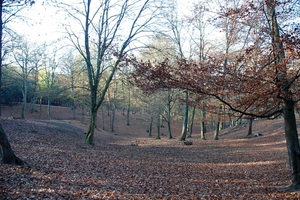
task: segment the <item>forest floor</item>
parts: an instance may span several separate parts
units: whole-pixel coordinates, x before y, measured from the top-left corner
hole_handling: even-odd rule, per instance
[[[254,121],[253,131],[263,134],[263,136],[247,138],[247,126],[242,124],[239,128],[222,130],[218,141],[211,140],[213,133],[206,133],[207,140],[201,142],[199,132],[196,128],[191,138],[186,139],[192,141],[193,145],[187,146],[178,140],[180,135],[180,122],[173,129],[174,139],[167,139],[167,128],[162,128],[163,137],[159,140],[155,140],[155,134],[150,138],[146,132],[144,123],[137,114],[131,116],[131,125],[127,127],[125,118],[120,111],[116,116],[115,132],[111,132],[104,130],[97,130],[95,136],[95,145],[91,146],[84,143],[85,132],[88,126],[87,112],[84,116],[78,111],[76,120],[72,120],[72,112],[70,108],[60,107],[52,107],[51,114],[51,120],[47,120],[45,107],[42,107],[42,113],[37,112],[31,113],[27,111],[25,120],[17,119],[20,115],[20,106],[2,106],[3,126],[13,149],[18,157],[30,163],[31,167],[16,167],[8,165],[0,165],[0,199],[148,199],[300,199],[300,193],[286,189],[291,179],[291,172],[289,166],[282,119],[269,121],[265,120]],[[105,124],[107,130],[109,125]]]

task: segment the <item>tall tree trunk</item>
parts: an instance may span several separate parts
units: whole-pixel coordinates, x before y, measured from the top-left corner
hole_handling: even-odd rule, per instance
[[[291,100],[284,100],[283,109],[284,120],[285,130],[286,143],[288,152],[290,165],[292,172],[292,185],[295,186],[300,186],[300,152],[298,135],[296,121],[294,109],[294,102]]]
[[[219,111],[220,109],[218,116],[218,121],[216,125],[213,139],[216,140],[220,139],[218,138],[219,136],[219,131],[222,129],[220,129],[222,124],[221,119],[221,115],[220,117],[222,110],[222,106],[220,106]]]
[[[118,65],[120,61],[119,58],[115,63],[113,68],[109,77],[106,81],[104,88],[102,90],[100,96],[99,94],[99,99],[97,102],[97,98],[98,90],[97,92],[98,86],[99,85],[90,86],[90,101],[91,99],[90,108],[90,123],[89,130],[86,136],[85,141],[88,144],[94,145],[94,138],[95,120],[98,108],[101,106],[105,97],[105,95],[108,89],[114,75],[116,68]]]
[[[160,129],[161,131],[161,125],[160,121],[161,123],[160,112],[157,117],[157,132],[156,139],[161,139],[160,135],[161,137]]]
[[[167,107],[168,105],[167,117],[167,121],[168,131],[169,139],[172,139],[173,138],[171,128],[171,102],[169,98],[168,103]],[[168,92],[169,94],[169,91]]]
[[[128,100],[127,104],[126,117],[127,121],[126,125],[129,126],[130,124],[130,116],[131,102],[131,91],[129,87],[128,89]]]
[[[248,132],[247,136],[251,136],[252,134],[252,130],[253,122],[254,118],[252,116],[249,120],[249,125]]]
[[[39,119],[41,119],[42,115],[42,96],[39,101]]]
[[[94,136],[96,116],[97,113],[96,104],[97,90],[93,89],[95,88],[91,88],[90,95],[90,101],[91,99],[90,106],[90,122],[89,129],[86,136],[85,141],[87,144],[94,145]]]
[[[105,116],[104,111],[104,107],[102,104],[101,108],[101,112],[102,126],[102,130],[105,130],[105,117],[104,119]]]
[[[275,64],[280,64],[280,66],[276,68],[277,77],[276,78],[277,86],[283,90],[283,107],[282,107],[284,119],[285,131],[286,142],[288,153],[290,165],[292,172],[292,186],[299,188],[300,186],[300,151],[296,120],[295,116],[294,103],[295,103],[292,98],[289,98],[293,95],[290,91],[290,83],[286,76],[287,74],[287,68],[286,64],[284,60],[285,56],[285,52],[282,41],[280,35],[279,27],[277,21],[277,15],[275,10],[277,1],[273,0],[265,0],[265,4],[267,9],[267,15],[269,23],[270,29],[270,35],[272,39],[273,53],[275,61]]]
[[[75,92],[74,77],[74,73],[72,69],[71,80],[71,84],[72,100],[72,104],[71,106],[73,114],[72,117],[73,115],[72,119],[76,119],[76,112],[75,97]]]
[[[189,133],[188,137],[192,137],[193,128],[194,122],[194,120],[196,108],[194,105],[192,112],[191,120]]]
[[[110,132],[114,132],[114,123],[115,117],[116,103],[117,87],[117,82],[115,82],[115,87],[113,93],[112,108],[111,113],[110,128]]]
[[[168,129],[169,139],[172,139],[173,137],[171,127],[171,107],[172,109],[171,104],[171,100],[172,102],[171,95],[171,91],[169,88],[168,93],[168,106],[167,117]]]
[[[153,118],[154,117],[150,116],[149,120],[148,124],[149,122],[147,130],[148,134],[149,138],[150,137],[152,136],[152,132]]]
[[[218,140],[219,133],[220,129],[220,122],[219,120],[216,124],[215,130],[213,138],[213,140]]]
[[[94,125],[95,129],[98,129],[98,122],[97,124],[98,120],[98,111],[97,109],[95,116],[95,121],[94,119],[95,123],[95,127]]]
[[[200,128],[201,140],[206,140],[205,134],[206,132],[206,124],[204,120],[205,116],[206,118],[206,113],[204,105],[201,110],[201,116],[202,120],[200,124]]]
[[[201,137],[200,135],[201,140],[206,140],[205,134],[206,132],[206,125],[204,121],[203,120],[200,124],[200,130],[201,128],[200,133]]]
[[[184,108],[184,113],[183,120],[182,131],[180,139],[180,141],[185,141],[186,139],[187,132],[188,122],[188,112],[189,108],[188,101],[188,91],[185,91],[186,96],[185,100],[186,98],[186,102]]]
[[[90,117],[90,123],[88,132],[85,139],[85,142],[88,144],[94,145],[94,138],[95,124],[96,116],[97,110],[96,112],[93,108],[93,110],[91,110]]]

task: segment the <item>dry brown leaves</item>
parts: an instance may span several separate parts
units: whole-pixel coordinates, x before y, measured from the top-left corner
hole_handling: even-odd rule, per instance
[[[296,192],[286,191],[282,189],[290,183],[290,175],[282,125],[282,121],[255,121],[254,126],[255,130],[263,134],[261,137],[245,138],[247,127],[242,127],[233,131],[223,130],[219,141],[200,141],[199,136],[196,131],[193,137],[189,139],[194,144],[188,147],[178,141],[179,133],[174,127],[174,134],[177,138],[170,140],[164,137],[160,140],[149,138],[144,130],[144,124],[134,123],[134,115],[130,127],[125,126],[125,117],[119,113],[117,117],[116,132],[97,131],[94,148],[83,143],[86,124],[82,121],[53,121],[5,119],[3,124],[12,146],[18,156],[32,164],[32,168],[16,167],[5,165],[0,165],[0,199],[7,199],[300,199],[300,194]],[[211,138],[209,133],[206,138]],[[168,132],[164,128],[162,132]]]

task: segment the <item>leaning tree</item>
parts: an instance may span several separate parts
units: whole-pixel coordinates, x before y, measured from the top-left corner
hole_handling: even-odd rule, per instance
[[[298,188],[300,185],[300,152],[297,128],[295,114],[295,108],[300,99],[300,92],[299,88],[300,82],[300,66],[299,62],[300,54],[300,39],[299,34],[300,26],[299,21],[294,19],[299,19],[300,9],[299,1],[264,0],[263,2],[257,1],[246,1],[239,7],[233,9],[229,9],[219,17],[247,26],[249,31],[245,34],[241,44],[236,46],[236,51],[211,55],[202,61],[178,59],[176,66],[170,63],[168,59],[163,62],[154,64],[137,62],[134,58],[132,62],[136,67],[132,76],[138,86],[144,90],[156,90],[160,88],[179,88],[190,91],[197,94],[213,97],[232,110],[246,116],[270,118],[274,118],[282,114],[284,118],[284,122],[286,142],[290,164],[292,172],[292,186]],[[224,68],[224,60],[228,60]]]

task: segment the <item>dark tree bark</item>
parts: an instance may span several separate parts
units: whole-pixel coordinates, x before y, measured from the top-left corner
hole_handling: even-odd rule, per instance
[[[192,112],[191,120],[189,134],[188,136],[189,138],[192,137],[193,128],[194,122],[195,113],[196,109],[196,106],[194,106]]]
[[[218,139],[220,127],[220,122],[219,120],[216,124],[215,130],[213,138],[213,140],[218,140],[219,138]]]
[[[204,120],[205,116],[206,118],[206,113],[204,105],[201,110],[202,120],[200,124],[200,130],[201,128],[200,132],[201,136],[201,140],[206,140],[205,134],[206,132],[206,124]]]
[[[148,132],[148,136],[151,137],[152,136],[152,132],[153,118],[154,117],[150,116],[149,120],[148,124],[149,122],[147,132]]]
[[[188,102],[188,91],[185,91],[186,98],[185,98],[186,100],[184,108],[184,113],[183,122],[182,131],[180,139],[180,141],[185,141],[186,139],[187,134],[188,118],[188,114],[189,106],[187,100]]]
[[[206,125],[204,121],[202,121],[200,125],[201,125],[200,129],[201,127],[200,135],[201,133],[201,140],[206,140],[205,134],[206,132]]]
[[[222,124],[220,115],[221,115],[222,110],[222,106],[220,106],[220,110],[218,116],[218,122],[216,124],[215,130],[213,138],[214,140],[218,140],[219,138],[218,139],[219,135],[219,132],[221,129]]]
[[[117,87],[117,82],[115,82],[115,87],[113,93],[112,105],[110,119],[110,132],[114,132],[115,131],[114,127],[115,117],[116,103]]]
[[[295,114],[294,109],[294,102],[290,100],[286,100],[284,101],[283,110],[284,118],[285,132],[286,142],[289,158],[289,160],[292,172],[292,185],[294,186],[298,186],[299,188],[300,182],[300,161],[299,156],[300,158],[300,152],[298,134],[297,130]]]
[[[160,124],[161,120],[160,117],[160,113],[158,113],[157,118],[157,132],[156,139],[161,139],[161,132],[160,127],[161,129],[161,122]]]
[[[130,124],[130,117],[131,103],[131,91],[129,87],[128,89],[128,99],[126,111],[126,125],[129,126]]]
[[[276,70],[277,74],[276,80],[277,86],[282,89],[282,93],[280,97],[282,99],[283,103],[282,109],[284,118],[285,132],[286,142],[288,153],[290,165],[292,173],[292,187],[300,188],[300,151],[296,120],[295,115],[295,110],[294,106],[293,93],[290,89],[291,82],[287,78],[287,66],[284,60],[285,56],[285,51],[281,37],[277,20],[276,7],[277,0],[265,0],[267,14],[269,22],[270,30],[270,35],[272,39],[273,53],[275,61],[275,64],[277,64]]]
[[[2,158],[1,162],[5,164],[18,165],[25,165],[25,162],[23,161],[15,155],[12,149],[5,133],[2,127],[2,125],[0,122],[0,143],[2,151]]]
[[[247,136],[251,136],[252,134],[252,130],[253,122],[254,118],[251,117],[249,120],[249,125],[248,132]]]
[[[171,128],[171,97],[170,93],[171,94],[170,90],[168,90],[168,100],[167,109],[168,107],[167,114],[167,121],[168,131],[169,139],[172,139],[173,138]]]
[[[168,114],[167,112],[168,117],[167,115],[168,121],[167,119],[168,129],[169,139],[172,139],[173,138],[171,126],[171,103],[172,102],[168,101]]]

